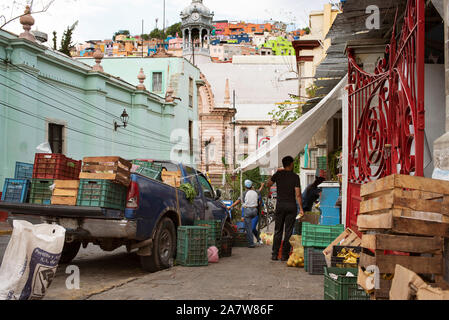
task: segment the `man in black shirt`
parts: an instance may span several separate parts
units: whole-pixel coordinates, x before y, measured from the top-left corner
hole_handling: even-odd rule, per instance
[[[295,220],[298,213],[298,203],[300,217],[304,216],[301,197],[300,180],[298,175],[293,172],[294,166],[294,160],[290,155],[282,159],[282,162],[284,169],[277,172],[270,178],[267,184],[268,189],[270,189],[272,185],[276,183],[277,189],[277,199],[275,217],[275,231],[272,250],[272,260],[278,260],[278,254],[281,244],[285,225],[285,230],[284,241],[282,251],[282,261],[288,260],[291,247],[289,240],[292,234]]]

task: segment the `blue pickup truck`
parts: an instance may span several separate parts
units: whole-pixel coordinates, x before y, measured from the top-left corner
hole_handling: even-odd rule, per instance
[[[220,190],[214,191],[207,178],[200,172],[190,167],[167,161],[154,161],[169,172],[181,172],[181,183],[191,183],[197,191],[197,196],[192,202],[188,201],[184,192],[157,179],[152,179],[137,173],[131,173],[131,183],[128,189],[126,208],[124,211],[93,207],[50,205],[41,205],[22,203],[12,203],[0,202],[0,211],[5,211],[9,213],[8,221],[12,224],[13,219],[25,220],[35,223],[56,223],[66,228],[66,239],[61,258],[60,263],[69,263],[77,254],[81,246],[86,247],[90,243],[98,245],[105,251],[111,251],[124,245],[129,252],[136,250],[140,257],[142,269],[153,272],[168,268],[172,266],[176,251],[176,231],[178,226],[185,225],[193,225],[195,220],[222,220],[222,235],[232,236],[232,230],[230,216],[224,205],[219,201],[221,194]]]

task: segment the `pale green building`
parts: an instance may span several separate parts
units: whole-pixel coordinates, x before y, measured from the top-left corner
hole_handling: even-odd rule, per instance
[[[61,152],[69,157],[79,160],[86,156],[120,156],[126,159],[145,158],[179,161],[195,166],[199,161],[199,138],[197,86],[202,85],[199,69],[183,58],[140,58],[104,59],[101,63],[105,72],[92,70],[93,61],[75,60],[38,43],[21,38],[9,32],[0,30],[0,192],[5,179],[14,177],[15,161],[33,163],[37,145],[48,141],[55,152]],[[125,108],[129,118],[126,128],[120,127],[115,130],[114,121],[121,126],[120,116]],[[145,91],[136,87],[139,82],[137,77],[142,67],[146,76]],[[165,98],[169,86],[171,94],[176,99]]]

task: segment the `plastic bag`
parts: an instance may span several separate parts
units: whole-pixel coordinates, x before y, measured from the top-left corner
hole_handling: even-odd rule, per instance
[[[45,142],[41,144],[36,147],[37,153],[52,153],[51,147],[49,143],[47,142]]]
[[[270,232],[266,233],[262,232],[260,235],[260,237],[262,241],[265,245],[272,245],[273,241],[273,233]]]
[[[289,241],[293,249],[292,253],[289,258],[287,262],[287,265],[291,267],[304,267],[304,249],[302,245],[302,236],[296,235],[292,235]]]
[[[211,263],[217,263],[219,260],[218,248],[214,246],[208,248],[208,262]]]
[[[2,264],[0,268],[0,300],[35,300],[43,298],[54,277],[58,265],[65,239],[65,229],[61,226],[57,225],[45,224],[34,225],[26,221],[13,220],[13,231],[4,255]]]

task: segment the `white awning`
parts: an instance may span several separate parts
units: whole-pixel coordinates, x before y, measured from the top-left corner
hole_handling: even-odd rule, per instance
[[[341,91],[347,84],[347,74],[335,88],[312,109],[282,131],[276,136],[271,138],[269,142],[261,147],[257,151],[241,162],[239,167],[234,172],[251,170],[258,167],[266,169],[276,169],[282,166],[282,158],[289,155],[294,157],[302,151],[306,145],[319,130],[341,107]]]

